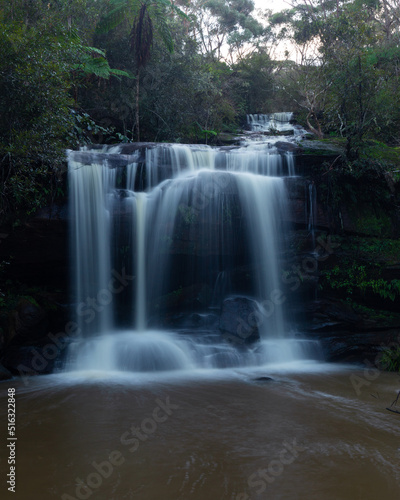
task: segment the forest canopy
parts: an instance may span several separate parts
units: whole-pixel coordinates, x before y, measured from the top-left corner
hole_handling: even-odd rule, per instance
[[[58,194],[59,174],[65,161],[65,150],[89,143],[109,143],[133,141],[210,142],[223,133],[235,132],[243,125],[246,114],[293,110],[298,120],[319,138],[338,136],[346,142],[348,158],[356,158],[365,141],[376,140],[394,147],[400,146],[400,7],[398,0],[292,0],[289,8],[279,12],[256,10],[253,0],[0,0],[0,147],[1,185],[0,218],[18,210],[29,213]]]

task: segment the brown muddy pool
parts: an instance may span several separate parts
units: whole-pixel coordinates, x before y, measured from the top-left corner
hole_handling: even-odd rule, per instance
[[[140,375],[115,373],[83,372],[1,382],[1,499],[10,498],[18,500],[82,499],[101,500],[230,500],[268,499],[279,500],[371,500],[400,498],[400,414],[387,411],[400,389],[400,376],[384,373],[368,378],[362,368],[316,364],[302,370],[218,370],[201,373]],[[11,387],[16,389],[16,493],[7,490],[8,457],[7,438],[7,391]]]

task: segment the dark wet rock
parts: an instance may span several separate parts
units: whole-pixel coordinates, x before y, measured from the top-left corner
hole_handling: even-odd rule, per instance
[[[207,284],[196,284],[186,287],[182,287],[167,294],[159,298],[157,305],[160,310],[167,309],[171,310],[178,309],[185,310],[199,308],[204,308],[208,306],[212,297],[212,290]]]
[[[363,363],[367,366],[380,369],[380,358],[383,350],[392,346],[400,346],[400,328],[386,329],[370,331],[357,332],[345,330],[326,332],[321,332],[318,337],[324,353],[326,361],[359,363]]]
[[[220,133],[217,138],[216,141],[217,145],[236,145],[240,143],[241,138],[235,135],[227,133]]]
[[[279,142],[275,143],[275,147],[277,148],[279,153],[285,153],[290,152],[294,154],[298,154],[302,151],[300,147],[297,144],[289,142],[277,141]]]
[[[260,340],[260,335],[257,318],[264,313],[256,300],[246,297],[232,297],[224,300],[223,303],[219,326],[220,331],[228,341],[243,344],[253,343]]]
[[[22,345],[30,342],[34,342],[44,337],[48,331],[48,316],[44,308],[37,303],[33,298],[29,299],[21,298],[15,310],[11,314],[11,321],[8,342],[12,342],[16,344]]]
[[[194,330],[201,329],[212,330],[216,328],[219,320],[219,316],[217,314],[211,313],[196,312],[192,313],[181,312],[179,313],[174,313],[167,315],[164,319],[163,327],[165,326],[182,329]]]
[[[57,301],[57,299],[61,301],[66,299],[66,294],[60,293],[51,294],[43,291],[30,296],[24,296],[20,298],[16,306],[9,314],[9,320],[8,327],[4,329],[4,346],[23,346],[37,344],[48,343],[48,336],[54,333],[57,338],[65,335],[66,326],[70,320],[70,307]]]
[[[320,342],[326,361],[354,362],[361,363],[367,362],[377,366],[376,362],[383,348],[393,345],[400,346],[400,326],[384,326],[378,321],[364,317],[354,311],[351,306],[342,301],[327,297],[319,300],[309,301],[305,306],[305,311],[307,318],[306,323],[301,326],[303,330],[309,332],[310,337]]]
[[[5,367],[0,364],[0,381],[4,380],[8,380],[12,378],[13,376],[10,371],[5,368]]]
[[[337,156],[339,154],[344,154],[345,150],[345,146],[334,142],[314,140],[301,140],[300,146],[305,154],[309,153],[314,154],[323,154],[330,155],[335,152]]]
[[[66,290],[68,286],[68,272],[69,268],[68,255],[69,246],[68,241],[68,226],[66,218],[54,218],[54,211],[42,209],[38,215],[22,225],[14,229],[4,228],[0,230],[3,236],[0,246],[0,262],[10,262],[3,267],[2,279],[4,283],[8,280],[34,286],[39,286],[62,290]],[[59,207],[58,213],[65,215],[67,211],[65,207]],[[51,214],[52,218],[47,217]]]
[[[342,301],[328,298],[324,298],[309,303],[306,308],[306,312],[309,316],[311,329],[315,331],[337,330],[340,329],[348,330],[350,329],[355,330],[362,326],[362,318],[356,313],[354,311],[351,306],[346,304]]]
[[[274,379],[270,377],[266,376],[260,376],[262,377],[258,377],[254,379],[252,379],[256,382],[262,382],[262,383],[274,381]]]
[[[83,165],[89,165],[95,163],[100,164],[106,163],[109,168],[114,168],[123,167],[138,161],[138,156],[133,154],[134,155],[120,154],[116,154],[97,152],[78,151],[71,153],[71,157],[74,161],[78,162]]]
[[[8,348],[1,359],[2,365],[10,372],[14,375],[29,376],[44,374],[49,374],[53,372],[61,352],[60,349],[50,343],[48,346],[23,346],[25,347],[15,346]]]

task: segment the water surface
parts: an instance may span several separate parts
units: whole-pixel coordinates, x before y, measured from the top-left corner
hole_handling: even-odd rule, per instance
[[[45,500],[49,499],[158,500],[220,500],[271,499],[374,500],[380,498],[398,498],[400,491],[400,415],[385,410],[395,398],[400,386],[399,376],[383,373],[371,380],[362,370],[316,363],[303,364],[301,368],[296,364],[252,369],[210,370],[156,374],[89,371],[39,377],[21,381],[9,381],[1,383],[1,428],[6,432],[6,388],[15,386],[17,402],[17,492],[13,494],[6,491],[6,463],[1,460],[2,498]],[[4,438],[2,456],[6,455]],[[82,481],[92,487],[79,486]]]

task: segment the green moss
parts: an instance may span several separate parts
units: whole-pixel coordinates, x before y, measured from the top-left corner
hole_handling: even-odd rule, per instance
[[[381,238],[373,237],[349,236],[345,238],[341,238],[340,243],[342,250],[357,259],[364,262],[371,262],[382,265],[391,266],[399,264],[400,258],[400,239]]]
[[[391,218],[382,210],[378,210],[378,215],[370,208],[365,207],[365,208],[361,214],[360,212],[354,222],[355,223],[356,231],[359,233],[374,236],[389,237],[392,232],[392,225]]]
[[[373,159],[387,162],[396,167],[400,167],[400,147],[391,147],[381,142],[374,140],[368,140],[360,151],[360,159]]]
[[[373,309],[362,304],[358,303],[354,301],[347,301],[347,305],[349,302],[353,310],[358,314],[366,319],[371,320],[377,323],[381,326],[391,327],[396,326],[400,323],[400,315],[395,313],[389,313],[387,310]]]

